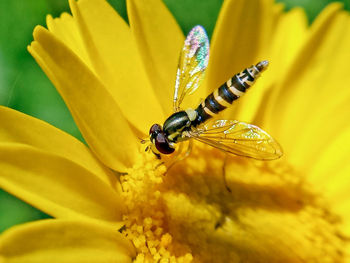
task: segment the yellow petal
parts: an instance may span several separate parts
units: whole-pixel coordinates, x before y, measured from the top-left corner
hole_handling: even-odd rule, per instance
[[[310,66],[326,64],[324,63],[315,64],[315,62],[311,63],[309,59],[313,59],[317,54],[317,52],[323,44],[323,40],[329,32],[331,26],[338,14],[340,7],[339,5],[334,4],[329,6],[328,6],[326,10],[322,13],[314,23],[308,36],[308,38],[303,45],[301,50],[290,66],[289,69],[281,81],[280,85],[284,87],[279,93],[274,110],[279,107],[279,110],[287,110],[285,103],[291,101],[291,93],[295,93],[295,89],[301,90],[298,87],[303,83],[299,80],[306,75],[305,73],[311,71],[308,70]],[[311,85],[307,90],[314,90]],[[298,98],[300,99],[304,97],[308,99],[310,97],[303,96]],[[276,126],[281,127],[279,122]],[[283,118],[280,115],[279,118]],[[311,68],[314,70],[314,67]],[[281,111],[277,111],[278,113]]]
[[[34,41],[28,49],[53,83],[63,97],[87,143],[100,159],[108,166],[115,170],[122,171],[131,166],[136,157],[137,149],[137,141],[133,133],[114,100],[103,84],[97,78],[75,54],[49,32],[45,29],[41,27],[37,27],[34,31]]]
[[[66,158],[77,164],[97,176],[109,185],[115,185],[115,175],[113,175],[111,171],[102,165],[85,145],[70,135],[56,128],[45,122],[40,120],[8,108],[0,106],[0,143],[17,143],[31,146],[55,155]]]
[[[340,180],[344,183],[347,182],[349,176],[343,173],[343,166],[347,165],[347,161],[349,158],[350,151],[348,143],[346,143],[350,141],[350,127],[348,127],[344,130],[345,126],[342,130],[340,135],[330,138],[330,143],[325,144],[329,147],[324,150],[316,155],[316,159],[312,165],[310,165],[310,171],[308,172],[309,176],[309,180],[313,181],[316,185],[329,188],[328,187],[336,181]],[[341,173],[343,177],[337,175]],[[345,183],[344,186],[349,187]]]
[[[165,5],[159,0],[152,0],[148,1],[142,0],[128,0],[127,5],[128,15],[131,29],[136,41],[143,63],[153,87],[156,92],[166,114],[172,113],[172,99],[175,82],[176,73],[179,56],[183,43],[184,37],[182,32],[175,20]]]
[[[303,93],[303,96],[310,96],[308,100],[303,97],[299,100],[295,100],[294,102],[298,110],[309,113],[302,119],[296,115],[291,115],[291,121],[296,121],[305,128],[299,137],[291,152],[293,155],[293,161],[300,164],[303,163],[312,165],[313,161],[320,151],[329,144],[332,140],[325,140],[325,138],[335,138],[347,128],[348,119],[350,115],[350,110],[349,106],[350,100],[350,91],[345,84],[350,82],[350,76],[348,72],[348,63],[350,59],[350,54],[349,50],[350,42],[350,18],[348,14],[344,13],[340,13],[334,21],[332,27],[328,33],[328,37],[323,40],[323,44],[314,59],[313,72],[302,78],[301,88],[305,89],[309,87],[310,93]],[[310,151],[300,154],[304,144],[314,145]],[[318,61],[326,60],[328,63],[319,63],[324,65],[318,65]],[[300,97],[301,91],[296,95]]]
[[[47,26],[50,32],[51,32],[58,38],[68,46],[72,51],[78,55],[80,59],[84,61],[92,70],[92,65],[86,50],[76,22],[70,14],[64,13],[58,18],[52,18],[52,16],[48,15],[46,20]]]
[[[269,89],[265,90],[266,94],[262,102],[255,118],[254,123],[259,124],[263,124],[269,130],[271,127],[271,119],[274,114],[273,107],[278,101],[278,95],[283,87],[284,86],[278,85],[282,80],[282,76],[281,72],[285,72],[290,66],[305,40],[307,29],[307,19],[304,10],[300,8],[294,8],[294,9],[280,16],[274,30],[274,37],[270,42],[270,53],[268,58],[270,62],[269,68],[258,81],[258,85],[266,86]]]
[[[266,56],[268,44],[271,37],[273,22],[277,13],[271,0],[255,0],[251,1],[237,0],[231,0],[229,1],[224,1],[212,38],[206,85],[210,92],[217,88],[235,74],[247,67],[257,63],[259,60],[268,59]],[[262,99],[263,86],[255,86],[253,90],[249,91],[243,98],[238,101],[224,113],[224,117],[230,119],[234,116],[239,119],[245,121],[251,121]]]
[[[347,89],[338,89],[342,96],[337,98],[337,94],[333,92],[330,99],[330,86],[334,86],[340,87],[349,77],[342,68],[346,66],[346,62],[350,57],[349,52],[345,52],[337,55],[340,47],[350,42],[345,41],[344,33],[349,23],[347,23],[347,15],[339,11],[340,5],[334,4],[328,7],[320,16],[311,29],[308,39],[303,46],[298,56],[292,63],[287,73],[281,82],[282,88],[277,96],[276,103],[273,108],[274,115],[271,122],[275,131],[279,134],[282,145],[290,155],[290,161],[297,165],[305,164],[309,163],[305,155],[311,157],[319,152],[322,148],[318,147],[324,145],[319,141],[335,134],[336,126],[332,124],[328,125],[324,120],[328,121],[330,113],[334,114],[334,109],[338,107],[341,108],[338,102],[346,98]],[[335,118],[330,121],[337,123],[345,115],[341,114],[339,118]],[[305,151],[301,149],[307,145],[310,147],[310,151]],[[337,71],[331,68],[337,66]],[[344,59],[338,60],[341,55]],[[292,140],[297,136],[298,140]],[[323,62],[328,60],[328,64]],[[333,103],[337,100],[337,104]]]
[[[275,26],[274,37],[271,42],[270,53],[270,61],[271,63],[267,72],[276,71],[282,72],[286,70],[288,66],[296,55],[300,48],[306,35],[307,31],[307,18],[305,13],[303,9],[299,8],[295,8],[290,11],[282,15]],[[274,73],[274,77],[278,83],[281,76]]]
[[[246,67],[257,62],[263,40],[265,23],[271,18],[264,16],[266,1],[262,0],[254,0],[250,1],[238,0],[229,0],[224,2],[217,21],[211,42],[210,57],[207,73],[208,88],[212,90],[218,87],[224,82],[228,80],[234,74],[239,72]]]
[[[87,50],[96,71],[101,80],[116,101],[125,117],[137,128],[143,133],[147,133],[150,127],[155,121],[162,120],[164,117],[162,109],[144,71],[137,50],[134,39],[129,28],[125,22],[107,2],[103,0],[93,0],[76,2],[71,0],[70,3],[73,15],[77,22]]]
[[[338,196],[343,199],[338,199],[338,200],[333,202],[332,210],[336,213],[341,216],[342,228],[342,232],[347,238],[350,234],[350,204],[349,199],[350,201],[349,195],[349,191],[345,192],[344,191],[342,196]],[[349,175],[350,170],[348,168],[347,171]],[[349,250],[349,246],[347,249],[348,253],[350,252]]]
[[[0,157],[1,161],[0,166],[0,187],[45,212],[57,218],[68,218],[72,219],[76,218],[95,219],[114,222],[120,219],[123,208],[119,196],[116,191],[102,181],[91,172],[70,160],[62,156],[58,156],[50,153],[24,144],[6,143],[0,143]]]
[[[45,220],[26,224],[12,228],[4,233],[0,239],[0,261],[3,263],[46,263],[48,262],[53,263],[72,262],[77,263],[81,262],[122,263],[132,262],[132,257],[136,256],[134,249],[130,243],[114,228],[101,225],[84,222],[65,220]]]
[[[350,165],[348,161],[349,160],[350,150],[347,142],[350,142],[350,128],[348,127],[341,135],[331,139],[332,143],[322,152],[317,155],[317,160],[307,172],[308,174],[308,178],[322,195],[325,197],[333,211],[338,215],[341,216],[344,227],[342,227],[343,233],[350,235],[350,204],[349,183]]]
[[[242,65],[239,71],[243,70],[246,66],[254,65],[258,62],[264,60],[268,60],[270,63],[268,70],[262,74],[262,77],[257,80],[256,84],[236,103],[235,107],[232,107],[226,114],[226,116],[230,116],[234,115],[237,119],[256,124],[260,124],[257,115],[261,113],[261,108],[264,108],[263,104],[267,98],[271,86],[275,80],[277,75],[274,71],[273,61],[271,57],[273,38],[276,34],[275,32],[277,23],[282,15],[282,5],[274,5],[272,1],[268,0],[261,0],[258,5],[260,7],[258,23],[260,23],[258,31],[253,33],[257,34],[256,38],[252,44],[251,48],[256,50],[257,54],[255,61],[251,61],[250,65]],[[275,67],[279,73],[281,69]],[[249,28],[245,29],[249,31]]]
[[[303,123],[300,124],[300,130],[302,131],[298,136],[298,140],[295,140],[294,145],[291,145],[289,152],[291,156],[290,160],[294,163],[306,170],[312,169],[313,166],[315,166],[323,152],[328,150],[328,149],[337,138],[343,134],[349,127],[349,122],[350,110],[349,106],[350,100],[350,90],[347,93],[341,92],[332,98],[323,99],[317,99],[317,94],[314,99],[322,103],[324,105],[317,106],[318,110],[314,113],[310,110],[309,120],[302,128]],[[350,78],[344,76],[343,80],[349,84]],[[343,155],[344,153],[340,149],[337,155]],[[304,151],[306,144],[309,148],[308,151]],[[343,143],[347,142],[350,137],[348,137]],[[312,106],[310,101],[310,103],[310,109]],[[332,85],[328,85],[330,88]]]

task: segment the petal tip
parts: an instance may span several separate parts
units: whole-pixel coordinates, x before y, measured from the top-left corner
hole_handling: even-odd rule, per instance
[[[326,10],[339,11],[343,9],[344,9],[344,3],[340,2],[333,2],[329,4],[321,11],[321,13],[325,11]]]
[[[34,41],[33,41],[28,45],[27,46],[27,50],[31,55],[32,53],[32,45]]]
[[[35,53],[35,46],[38,44],[37,41],[33,40],[35,41],[30,41],[32,42],[28,45],[27,46],[27,50],[33,57]]]
[[[37,40],[43,32],[47,31],[47,29],[40,25],[39,25],[35,26],[35,27],[33,31],[33,34],[34,40]]]
[[[50,14],[49,14],[46,16],[46,20],[53,20],[54,19],[52,15]]]
[[[74,13],[77,7],[77,4],[76,0],[70,0],[68,1],[70,9],[73,14],[74,17]]]

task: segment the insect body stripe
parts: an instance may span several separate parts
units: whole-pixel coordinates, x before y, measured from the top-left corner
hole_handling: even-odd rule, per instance
[[[254,81],[255,78],[253,77],[248,68],[247,68],[243,70],[243,72],[248,80],[250,81]]]
[[[230,104],[233,104],[231,103],[239,97],[232,93],[227,85],[227,83],[224,83],[218,90],[218,92],[221,98],[222,98]]]
[[[200,124],[204,122],[229,106],[237,99],[243,95],[249,87],[253,85],[257,78],[263,70],[265,70],[268,64],[265,60],[257,64],[245,69],[231,78],[212,93],[199,105],[195,111],[197,112],[197,117],[192,123],[195,127]]]
[[[217,102],[221,104],[221,105],[225,107],[229,107],[231,104],[220,95],[220,90],[221,86],[218,90],[217,88],[213,93],[214,96]]]
[[[230,88],[233,87],[239,91],[243,93],[242,94],[246,91],[246,88],[250,87],[248,86],[246,87],[243,82],[238,75],[237,73],[236,76],[235,74],[233,78],[232,76],[231,83],[232,83],[230,87]]]
[[[237,87],[233,85],[230,87],[230,91],[235,95],[238,97],[240,97],[245,93],[241,91],[236,88]]]
[[[217,113],[213,112],[206,106],[205,101],[204,100],[201,105],[203,109],[208,115],[213,116]]]
[[[205,100],[205,104],[206,108],[208,108],[211,112],[216,113],[217,113],[225,109],[226,107],[220,104],[215,98],[212,92]]]
[[[202,103],[197,107],[196,112],[198,113],[198,117],[197,118],[193,123],[194,127],[195,126],[199,124],[204,122],[210,118],[215,114],[212,113],[207,109],[202,105],[205,103]]]
[[[252,75],[248,68],[243,71],[245,77],[244,80],[241,81],[243,82],[247,85],[250,85],[247,88],[254,84],[255,79]]]

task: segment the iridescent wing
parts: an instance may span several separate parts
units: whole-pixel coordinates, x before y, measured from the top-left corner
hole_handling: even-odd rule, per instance
[[[202,127],[196,130],[189,132],[189,136],[201,142],[212,146],[225,152],[261,160],[272,160],[281,157],[283,153],[279,144],[267,133],[258,127],[253,125],[242,122],[231,120],[217,120]]]
[[[197,25],[190,31],[185,40],[183,48],[180,54],[178,67],[176,79],[173,103],[174,112],[180,111],[180,106],[185,96],[193,93],[197,89],[204,77],[206,68],[207,68],[209,57],[209,41],[206,32],[202,26]]]

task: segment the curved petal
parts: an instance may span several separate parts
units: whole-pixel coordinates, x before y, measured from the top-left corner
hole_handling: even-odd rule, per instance
[[[161,0],[152,0],[148,1],[142,0],[127,0],[127,7],[131,30],[135,38],[142,60],[144,67],[147,72],[152,85],[156,93],[165,113],[169,114],[172,110],[172,99],[179,56],[183,44],[184,38],[183,34],[177,23],[167,8]]]
[[[346,192],[345,189],[341,189],[342,191],[341,190],[342,195],[338,195],[333,199],[340,198],[342,199],[333,200],[332,211],[334,211],[336,214],[341,216],[342,226],[342,232],[347,238],[350,234],[350,198],[348,188]],[[350,170],[349,168],[345,171],[349,174]],[[349,250],[350,248],[348,248],[348,252]]]
[[[30,52],[48,76],[63,97],[86,141],[99,158],[108,166],[115,170],[124,171],[127,167],[131,167],[136,157],[138,148],[136,138],[117,105],[110,94],[96,77],[76,55],[48,31],[41,27],[37,27],[34,31],[34,41],[28,48]]]
[[[132,262],[132,257],[136,257],[134,249],[128,240],[127,240],[118,232],[116,228],[85,222],[65,220],[43,220],[14,227],[2,234],[0,240],[0,262],[5,263],[21,263],[25,262],[46,263],[48,262],[53,263],[69,262],[80,263],[92,262],[107,263],[123,263]]]
[[[272,0],[253,0],[251,1],[237,0],[224,1],[213,35],[211,45],[207,79],[205,83],[210,92],[221,85],[235,74],[247,67],[257,63],[259,60],[268,59],[267,54],[273,27],[273,23],[277,18],[281,8],[275,8]],[[242,98],[224,112],[224,118],[230,119],[234,116],[238,119],[249,122],[251,122],[256,113],[262,99],[265,87],[261,85],[259,80],[257,85],[254,86],[254,91],[250,91]]]
[[[75,19],[71,15],[67,13],[63,13],[59,18],[52,18],[52,16],[48,15],[46,21],[47,26],[50,32],[51,32],[58,38],[68,46],[72,51],[78,55],[80,59],[89,66],[89,68],[93,70],[93,68],[85,47],[77,25]]]
[[[264,29],[271,18],[265,14],[268,10],[272,10],[272,1],[260,0],[244,1],[246,0],[229,0],[224,2],[217,21],[211,42],[210,57],[207,73],[207,84],[210,90],[217,88],[234,74],[240,72],[243,68],[256,63],[261,51],[262,46],[265,45],[264,40],[268,29]]]
[[[115,185],[115,177],[110,170],[105,167],[100,163],[86,146],[72,136],[56,128],[45,122],[14,110],[6,107],[0,106],[0,143],[18,143],[32,146],[39,149],[68,159],[94,174],[109,185]]]
[[[315,22],[306,41],[297,57],[291,64],[289,69],[280,84],[282,88],[278,89],[279,93],[276,97],[276,102],[272,109],[274,113],[271,119],[271,126],[278,135],[285,149],[290,155],[290,161],[298,166],[309,163],[306,157],[318,153],[330,140],[323,140],[339,133],[337,124],[348,115],[344,107],[350,95],[347,89],[340,88],[350,77],[347,72],[347,62],[350,58],[350,53],[344,48],[350,44],[348,34],[350,28],[348,15],[340,11],[340,5],[333,4],[326,9]],[[310,146],[311,151],[304,151],[305,144]],[[337,92],[331,92],[330,87],[337,87]],[[332,114],[341,114],[336,118],[332,118]],[[298,140],[291,140],[291,136],[297,136]]]
[[[350,233],[350,202],[349,183],[350,165],[349,161],[350,150],[348,144],[350,140],[350,127],[348,127],[342,134],[332,139],[333,142],[322,152],[316,155],[315,159],[309,166],[307,172],[308,176],[308,180],[312,182],[314,187],[325,197],[333,211],[337,213],[337,215],[341,216],[344,227],[341,228],[348,236]]]
[[[255,117],[254,123],[259,125],[263,124],[265,128],[270,129],[271,125],[271,119],[274,114],[273,107],[278,101],[278,95],[283,86],[279,85],[283,77],[282,72],[286,72],[297,55],[306,38],[308,30],[307,19],[305,12],[302,8],[295,8],[290,11],[281,15],[281,16],[276,24],[275,29],[274,36],[271,42],[270,54],[269,56],[270,64],[268,70],[264,74],[262,78],[258,80],[258,85],[267,86],[268,89],[264,98]]]
[[[261,108],[264,108],[267,99],[271,89],[278,80],[278,76],[283,68],[279,68],[273,56],[273,52],[283,52],[294,54],[285,48],[283,51],[281,47],[273,48],[274,37],[278,36],[278,28],[277,26],[285,15],[280,4],[273,4],[272,1],[266,0],[261,0],[260,5],[259,12],[261,12],[258,23],[261,23],[258,34],[261,36],[257,36],[256,43],[253,43],[253,49],[258,49],[254,52],[258,54],[254,61],[252,61],[250,65],[254,64],[262,60],[268,60],[270,63],[268,68],[257,81],[251,89],[226,113],[226,116],[230,116],[234,115],[237,119],[261,125],[264,123],[259,122],[259,116],[262,112]],[[242,65],[240,71],[249,65]],[[294,21],[295,27],[299,27],[299,24]],[[294,48],[298,47],[297,44]]]
[[[95,219],[114,222],[120,219],[123,208],[123,205],[117,192],[110,187],[89,171],[68,159],[27,145],[11,143],[0,143],[0,187],[43,211],[57,218],[76,218]]]
[[[295,92],[291,97],[297,109],[290,115],[291,123],[297,123],[305,128],[304,132],[301,134],[291,150],[291,154],[293,154],[293,161],[300,164],[311,164],[323,147],[327,147],[331,141],[324,138],[335,138],[348,128],[348,122],[350,115],[350,91],[345,83],[350,83],[350,76],[348,72],[348,63],[350,59],[350,54],[349,50],[350,42],[350,15],[344,12],[340,12],[334,20],[330,29],[320,48],[320,49],[312,60],[313,73],[300,77],[302,82]],[[302,149],[305,144],[313,145],[312,150],[304,153]],[[309,113],[300,119],[300,111]],[[293,132],[293,126],[291,126],[289,131]],[[325,61],[322,63],[317,63],[320,61]],[[303,88],[308,90],[303,92]]]
[[[327,36],[331,35],[332,28],[336,28],[334,25],[340,9],[340,5],[336,4],[331,4],[319,16],[315,21],[312,26],[306,40],[303,44],[303,46],[285,74],[282,78],[280,85],[285,88],[280,90],[280,95],[279,93],[277,102],[274,106],[274,110],[276,111],[276,109],[284,111],[288,109],[285,105],[286,102],[291,101],[291,97],[295,97],[294,93],[301,90],[299,87],[302,83],[301,79],[309,76],[304,72],[310,72],[309,67],[312,67],[313,71],[315,66],[321,66],[328,63],[315,63],[317,56],[321,54],[319,51],[324,47],[325,43],[324,41]],[[318,88],[314,85],[305,90],[305,85],[301,91],[314,92]],[[310,97],[303,96],[297,98],[301,99],[304,97],[309,100]],[[281,119],[283,115],[279,114],[279,119]],[[279,122],[278,127],[282,128]]]
[[[125,22],[107,2],[103,0],[92,0],[75,2],[75,0],[70,0],[70,4],[73,15],[77,22],[87,50],[93,65],[98,75],[119,106],[121,111],[132,124],[142,132],[146,133],[155,120],[162,120],[164,117],[162,109],[152,88],[148,80],[144,69],[141,63],[131,31]]]
[[[311,163],[309,163],[308,179],[315,183],[315,185],[325,187],[330,189],[333,187],[332,184],[336,184],[339,180],[343,182],[343,187],[349,188],[349,184],[344,184],[349,178],[349,174],[343,173],[343,171],[348,162],[350,151],[348,143],[346,143],[350,141],[350,125],[341,134],[336,137],[332,137],[332,141],[328,147],[324,151],[320,152],[315,156],[315,160]],[[342,176],[338,175],[342,174]]]

